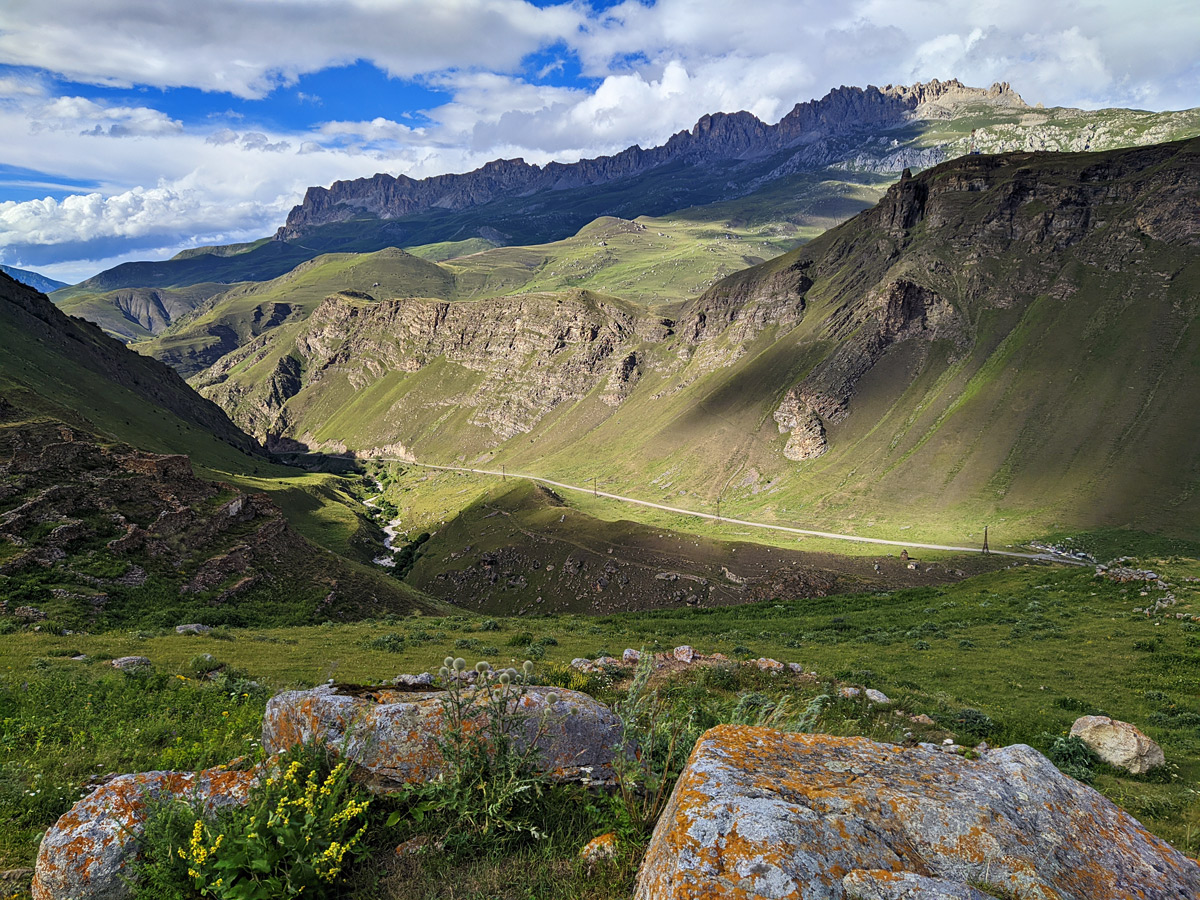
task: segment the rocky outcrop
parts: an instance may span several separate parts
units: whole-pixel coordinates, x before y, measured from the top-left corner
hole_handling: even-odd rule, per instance
[[[356,764],[363,780],[372,790],[385,791],[434,778],[445,769],[438,743],[445,729],[445,691],[429,689],[369,688],[329,685],[310,690],[282,693],[270,699],[264,718],[262,744],[265,751],[273,754],[314,739]],[[622,746],[620,721],[608,708],[584,693],[533,686],[512,687],[512,711],[521,718],[518,740],[536,742],[539,768],[557,781],[584,780],[608,785],[614,782],[613,761]],[[469,727],[485,727],[488,721],[481,707]]]
[[[115,777],[79,801],[44,834],[38,853],[32,889],[33,900],[124,900],[132,895],[126,867],[135,856],[149,806],[156,802],[177,799],[200,803],[210,812],[221,807],[244,804],[250,788],[257,780],[257,771],[234,771],[219,767],[194,773],[156,771]]]
[[[152,591],[174,588],[183,603],[200,601],[181,616],[212,615],[213,620],[193,627],[239,620],[236,606],[256,590],[279,590],[310,597],[314,612],[325,619],[352,596],[376,609],[406,597],[390,584],[356,580],[336,557],[311,545],[295,532],[266,493],[249,494],[229,485],[196,478],[188,456],[144,453],[53,420],[39,420],[0,422],[0,540],[18,549],[4,558],[0,571],[14,588],[26,578],[52,578],[64,591],[53,616],[59,627],[80,628],[117,624],[125,613],[119,605],[109,603],[111,588],[127,594],[153,578]],[[333,594],[339,576],[353,582]],[[323,610],[314,609],[324,596],[331,598]]]
[[[1090,715],[1079,718],[1071,725],[1070,734],[1079,737],[1103,762],[1134,774],[1142,774],[1165,764],[1165,756],[1162,747],[1131,724],[1105,716]]]
[[[198,380],[201,392],[221,404],[245,427],[273,445],[287,434],[286,401],[310,384],[344,380],[357,392],[389,373],[413,374],[438,361],[450,362],[476,376],[464,390],[426,398],[426,404],[471,409],[470,424],[487,429],[501,440],[527,432],[560,404],[577,401],[602,384],[601,400],[612,407],[620,404],[638,382],[642,371],[638,331],[645,328],[634,316],[588,291],[575,291],[565,295],[530,295],[461,304],[411,298],[367,303],[346,297],[329,297],[314,311],[297,337],[294,354],[281,358],[268,382],[248,388],[227,376],[263,351],[268,336],[224,357]]]
[[[854,738],[774,732],[766,728],[719,726],[706,733],[697,744],[656,827],[638,877],[636,900],[735,896],[747,900],[838,900],[850,897],[942,897],[977,900],[972,884],[985,896],[1008,895],[1037,900],[1073,900],[1133,896],[1154,900],[1175,900],[1200,894],[1200,866],[1152,835],[1096,791],[1065,776],[1035,750],[1019,745],[987,752],[974,761],[927,746],[903,747]]]

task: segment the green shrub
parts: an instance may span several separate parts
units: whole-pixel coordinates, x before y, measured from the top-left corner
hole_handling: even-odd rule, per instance
[[[1046,755],[1059,770],[1080,782],[1090,784],[1094,778],[1093,767],[1098,760],[1092,750],[1076,735],[1058,736],[1042,733],[1042,740],[1047,746]]]
[[[957,732],[962,736],[977,740],[983,740],[993,735],[997,729],[991,717],[979,710],[971,708],[964,708],[950,714],[937,717],[939,722]]]
[[[323,750],[300,746],[278,761],[277,767],[250,791],[248,805],[206,817],[202,805],[175,801],[158,808],[150,815],[142,845],[142,860],[135,868],[140,898],[216,897],[225,900],[272,900],[279,897],[336,897],[336,887],[344,867],[357,856],[366,829],[365,814],[371,802],[350,779],[350,765],[344,761],[330,767]]]
[[[365,649],[372,650],[378,650],[391,653],[398,653],[403,652],[405,645],[405,639],[402,634],[391,632],[376,637],[363,640],[360,645]]]
[[[439,674],[446,688],[442,698],[445,727],[437,742],[445,764],[445,772],[435,780],[410,786],[395,798],[401,807],[387,818],[388,828],[403,820],[441,831],[444,844],[453,850],[474,847],[481,840],[487,840],[489,848],[514,839],[543,836],[543,825],[539,818],[539,801],[550,782],[539,768],[538,743],[551,724],[544,713],[531,736],[525,729],[531,715],[521,706],[521,697],[533,671],[533,663],[527,660],[521,673],[514,669],[495,671],[484,661],[476,665],[477,678],[473,686],[465,677],[466,661],[448,657]]]

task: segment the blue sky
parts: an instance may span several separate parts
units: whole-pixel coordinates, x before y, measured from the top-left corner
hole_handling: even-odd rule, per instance
[[[253,239],[273,232],[309,185],[385,172],[419,177],[474,168],[493,158],[520,157],[537,164],[614,152],[634,143],[652,147],[709,112],[747,109],[769,122],[834,87],[954,78],[979,87],[1006,80],[1032,104],[1177,109],[1200,105],[1200,5],[1193,1],[1043,0],[757,0],[732,6],[727,0],[525,2],[521,0],[175,0],[3,0],[0,17],[0,260],[74,282],[123,260],[164,258],[188,246]]]

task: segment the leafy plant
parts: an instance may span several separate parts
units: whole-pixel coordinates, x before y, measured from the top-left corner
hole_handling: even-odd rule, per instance
[[[1042,739],[1048,742],[1047,756],[1061,772],[1083,783],[1090,784],[1094,779],[1093,767],[1097,761],[1095,754],[1077,735],[1055,736],[1043,733]]]
[[[462,848],[482,838],[492,841],[544,836],[539,826],[537,804],[548,783],[539,766],[539,742],[548,729],[547,713],[540,714],[531,732],[528,726],[533,714],[525,711],[521,700],[534,668],[530,660],[521,669],[494,670],[485,660],[476,664],[473,682],[462,658],[447,657],[438,675],[446,686],[442,701],[444,726],[438,744],[446,769],[437,779],[408,788],[396,798],[402,806],[386,820],[389,828],[406,818],[419,825],[440,825],[445,845]],[[549,705],[553,707],[557,695],[549,694]]]
[[[215,816],[206,815],[202,804],[194,805],[175,800],[151,815],[143,843],[143,861],[136,867],[137,880],[145,885],[138,896],[154,898],[201,896],[233,900],[265,900],[286,896],[331,897],[346,864],[357,856],[366,829],[365,814],[371,802],[350,780],[350,766],[344,761],[329,767],[323,750],[301,746],[280,760],[277,767],[252,789],[246,807],[222,810]]]
[[[617,781],[617,790],[613,804],[622,829],[632,836],[641,837],[652,828],[664,808],[693,742],[683,740],[688,727],[688,715],[677,715],[649,683],[654,666],[654,654],[642,653],[625,697],[613,707],[621,722],[621,741],[613,763]]]

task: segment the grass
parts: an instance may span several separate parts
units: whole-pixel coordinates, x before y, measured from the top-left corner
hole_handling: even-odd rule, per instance
[[[6,816],[0,816],[1,865],[16,865],[32,856],[34,835],[71,801],[91,771],[208,764],[236,755],[254,741],[261,696],[240,697],[189,679],[192,659],[205,651],[273,688],[327,681],[376,682],[402,672],[434,670],[447,651],[519,665],[535,643],[542,651],[537,671],[612,701],[621,687],[592,679],[570,683],[566,660],[630,648],[667,649],[686,642],[702,652],[797,661],[820,676],[882,689],[907,712],[929,714],[937,723],[927,737],[958,731],[960,740],[1031,744],[1044,751],[1080,714],[1101,712],[1136,724],[1163,746],[1170,765],[1148,776],[1125,776],[1101,767],[1094,785],[1187,854],[1200,853],[1200,741],[1197,737],[1200,640],[1198,625],[1173,618],[1174,610],[1196,613],[1200,589],[1183,578],[1200,576],[1200,559],[1177,555],[1137,560],[1169,577],[1181,602],[1166,617],[1150,618],[1132,611],[1146,604],[1137,587],[1097,579],[1090,570],[1018,565],[952,585],[871,595],[779,600],[711,610],[678,609],[603,616],[418,616],[352,624],[270,629],[220,629],[205,637],[158,631],[63,635],[17,630],[0,637]],[[379,885],[400,884],[394,895],[450,896],[437,886],[450,873],[460,873],[479,895],[511,896],[517,876],[509,860],[486,854],[474,860],[417,857],[382,866]],[[748,690],[790,696],[800,709],[821,689],[819,682],[793,682],[748,669],[730,676],[708,669],[667,684],[668,696],[719,721]],[[835,705],[820,730],[900,741],[907,726],[895,718],[866,715],[863,707]],[[574,845],[529,851],[534,882],[556,872],[575,885]],[[105,671],[103,660],[121,655],[147,655],[158,674],[143,682]],[[627,896],[632,859],[614,880],[554,896]],[[27,793],[49,778],[54,788],[40,800]]]

